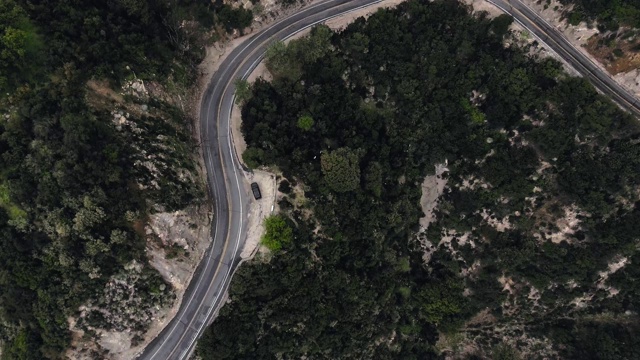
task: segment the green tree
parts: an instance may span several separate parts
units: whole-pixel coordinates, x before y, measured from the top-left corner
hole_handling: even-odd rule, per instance
[[[244,162],[250,169],[254,169],[258,167],[263,164],[264,158],[264,150],[254,147],[248,147],[241,156]]]
[[[15,337],[13,338],[11,343],[5,345],[4,351],[2,353],[2,360],[25,360],[30,359],[28,351],[27,333],[26,329],[21,329]]]
[[[492,350],[492,360],[517,360],[521,359],[520,353],[510,345],[503,343],[495,346]]]
[[[507,34],[509,30],[509,26],[513,23],[513,19],[510,15],[506,14],[502,14],[492,20],[491,24],[491,28],[496,36],[503,37]]]
[[[333,33],[331,29],[324,25],[320,25],[313,28],[309,37],[294,40],[285,45],[282,41],[277,41],[270,45],[267,50],[265,56],[267,68],[275,78],[281,77],[289,79],[299,79],[302,74],[302,66],[312,64],[330,51],[331,47],[331,37]]]
[[[236,104],[241,105],[245,103],[251,98],[251,87],[248,81],[244,79],[237,79],[234,84],[236,89],[235,94],[236,98],[235,99]]]
[[[304,131],[308,131],[312,128],[315,123],[314,119],[310,116],[308,115],[304,115],[299,118],[297,122],[297,126]]]
[[[1,49],[0,54],[0,60],[7,62],[21,61],[25,54],[25,48],[27,33],[22,30],[10,27],[6,28],[2,37],[0,40]]]
[[[267,68],[272,75],[276,77],[281,76],[286,73],[291,66],[291,59],[288,50],[287,46],[284,42],[280,41],[275,41],[268,47],[265,56],[265,64]]]
[[[358,188],[360,180],[360,174],[359,157],[357,153],[348,148],[344,147],[330,152],[324,152],[321,156],[321,165],[324,178],[329,188],[337,192],[343,192],[352,191]]]
[[[262,244],[272,251],[278,251],[291,242],[293,238],[293,232],[291,227],[286,222],[285,217],[278,215],[273,215],[265,219],[265,233],[261,240]]]
[[[311,64],[329,52],[331,43],[330,41],[333,34],[332,30],[327,25],[319,25],[313,28],[309,36],[294,42],[290,43],[292,54],[295,58],[300,60],[306,64]]]
[[[371,162],[367,168],[365,175],[365,188],[373,192],[376,197],[380,197],[382,193],[382,176],[383,172],[382,167],[379,162]]]
[[[36,65],[40,65],[40,60],[37,56],[41,49],[42,45],[24,10],[12,0],[0,0],[0,89],[3,93],[24,82],[30,81],[38,69]]]

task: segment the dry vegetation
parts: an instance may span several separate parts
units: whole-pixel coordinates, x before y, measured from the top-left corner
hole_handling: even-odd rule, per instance
[[[638,36],[638,30],[630,29],[622,29],[616,32],[601,34],[596,34],[589,39],[585,47],[612,75],[616,75],[620,73],[625,73],[640,67],[640,39]]]

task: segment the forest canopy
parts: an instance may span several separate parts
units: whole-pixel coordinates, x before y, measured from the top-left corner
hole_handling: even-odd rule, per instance
[[[0,0],[0,200],[0,340],[3,360],[26,359],[62,359],[71,342],[70,319],[78,318],[79,307],[91,301],[106,307],[103,291],[110,278],[130,269],[138,269],[136,291],[141,301],[133,311],[166,306],[173,298],[172,290],[158,272],[148,266],[144,228],[148,215],[160,209],[174,211],[202,201],[204,196],[195,174],[195,145],[192,140],[189,120],[175,104],[155,99],[141,100],[110,90],[135,81],[154,81],[161,87],[176,89],[190,87],[196,77],[195,66],[202,59],[201,43],[180,26],[183,22],[192,20],[191,8],[204,5],[204,12],[197,13],[207,26],[222,27],[222,31],[245,28],[253,18],[249,10],[232,8],[222,2],[146,0],[85,1],[81,0]],[[89,328],[116,328],[123,325],[110,323],[99,311],[94,311],[75,324],[89,337],[96,335]],[[135,332],[144,331],[148,323],[136,323],[131,329]],[[152,161],[162,172],[144,166]],[[114,124],[114,114],[121,125]]]
[[[252,165],[274,166],[282,172],[284,197],[278,204],[291,222],[295,241],[281,251],[242,266],[231,285],[230,300],[198,345],[197,354],[208,359],[328,358],[333,359],[436,359],[444,354],[470,358],[636,358],[640,349],[627,340],[638,334],[638,275],[634,263],[638,262],[639,205],[640,163],[637,142],[640,137],[637,121],[595,91],[585,79],[568,76],[557,61],[530,55],[528,46],[505,45],[510,19],[503,17],[471,16],[469,8],[455,1],[413,1],[358,19],[340,32],[317,26],[307,38],[271,45],[265,62],[274,80],[256,80],[242,109],[242,128]],[[447,182],[428,225],[420,227],[422,185],[428,179]],[[299,126],[303,115],[313,118],[312,126]]]

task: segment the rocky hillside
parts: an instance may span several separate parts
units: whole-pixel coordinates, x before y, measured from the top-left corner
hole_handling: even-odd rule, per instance
[[[239,5],[205,1],[181,2],[158,0],[105,2],[0,0],[0,161],[0,318],[0,344],[2,359],[129,358],[168,322],[194,269],[208,243],[208,228],[211,217],[199,164],[194,119],[198,101],[198,64],[204,58],[204,47],[231,34],[239,34],[255,19],[252,11]]]

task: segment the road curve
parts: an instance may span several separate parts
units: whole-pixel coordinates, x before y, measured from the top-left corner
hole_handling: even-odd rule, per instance
[[[234,79],[246,78],[262,58],[267,47],[272,41],[284,39],[308,27],[331,18],[380,1],[376,0],[326,0],[305,8],[295,14],[275,23],[252,36],[230,53],[213,76],[202,99],[200,115],[201,137],[207,174],[208,190],[214,202],[215,223],[211,229],[212,242],[185,293],[180,309],[174,318],[138,358],[146,360],[184,359],[191,353],[197,339],[202,333],[218,308],[234,272],[240,261],[239,251],[243,246],[246,234],[244,226],[250,199],[250,192],[243,180],[243,173],[233,146],[230,131],[230,115],[234,99]],[[506,12],[590,80],[597,88],[636,116],[640,116],[640,107],[636,98],[577,49],[556,29],[518,0],[487,0]]]
[[[233,145],[230,130],[230,116],[235,93],[234,81],[238,78],[246,78],[262,59],[269,44],[274,41],[285,39],[311,26],[337,16],[382,1],[378,0],[325,0],[304,8],[298,12],[265,28],[251,37],[231,52],[221,64],[209,83],[202,99],[200,113],[200,130],[207,175],[208,191],[213,200],[215,221],[211,230],[212,243],[200,263],[184,295],[180,308],[174,318],[137,358],[141,360],[162,360],[185,359],[192,351],[198,338],[211,321],[223,298],[234,272],[241,260],[239,256],[246,237],[245,226],[250,200],[250,191],[243,179],[244,174]]]
[[[536,36],[541,42],[545,44],[577,70],[581,74],[591,81],[594,86],[604,94],[608,96],[622,107],[637,117],[640,117],[640,104],[635,95],[611,78],[609,74],[578,49],[557,29],[546,21],[536,12],[518,0],[487,0],[511,16],[525,28]]]

